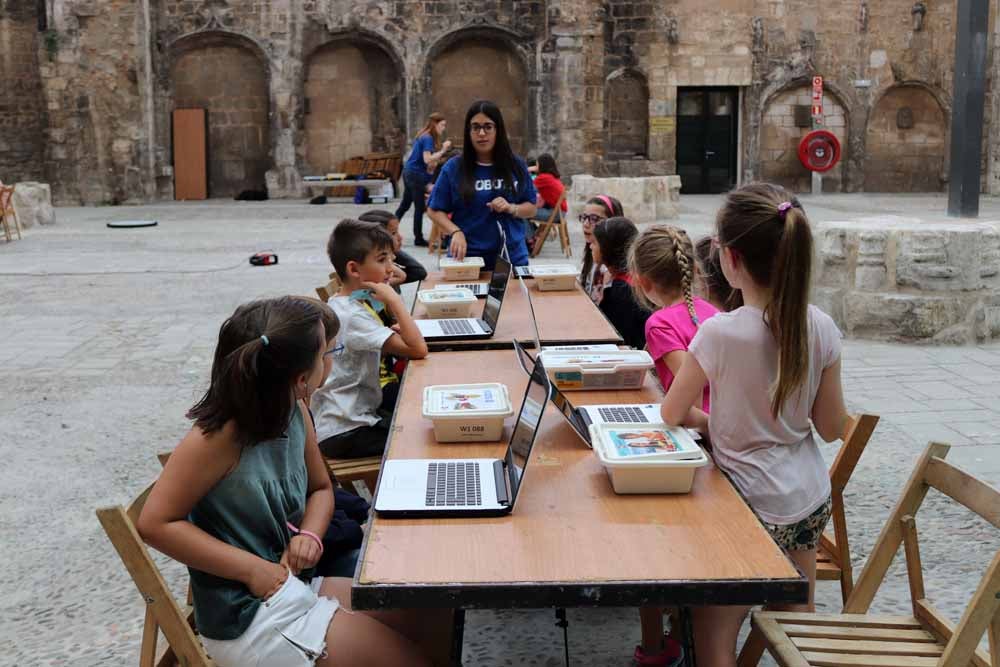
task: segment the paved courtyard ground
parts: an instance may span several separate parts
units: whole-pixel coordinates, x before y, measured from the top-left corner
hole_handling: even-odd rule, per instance
[[[0,665],[134,665],[137,661],[143,604],[94,516],[95,507],[127,501],[157,475],[156,453],[171,448],[189,427],[182,414],[204,389],[218,326],[237,304],[255,297],[312,292],[330,270],[323,247],[334,221],[371,207],[345,205],[308,206],[301,202],[212,202],[119,208],[60,208],[57,226],[30,230],[22,241],[0,246],[0,397]],[[929,439],[952,443],[951,460],[990,483],[1000,486],[1000,345],[954,348],[847,341],[844,354],[845,387],[850,408],[881,414],[881,421],[849,487],[846,501],[855,562],[862,565],[914,462]],[[932,493],[918,519],[930,598],[956,621],[1000,541],[994,528]],[[562,665],[562,637],[551,610],[468,613],[464,659],[466,665]],[[588,609],[569,611],[571,660],[574,665],[627,665],[638,636],[637,614],[631,609]],[[820,220],[852,219],[878,213],[934,218],[946,205],[940,196],[884,197],[845,195],[803,200],[812,218]],[[718,197],[684,197],[680,223],[696,237],[710,229]],[[874,608],[886,612],[907,612],[908,593],[900,558]],[[156,218],[158,228],[111,231],[105,221]],[[258,250],[276,250],[281,264],[263,268],[249,267],[246,257]],[[820,583],[818,597],[821,609],[840,610],[837,585]],[[1000,201],[984,200],[984,219],[1000,220]],[[545,248],[545,261],[561,261],[556,241]],[[182,570],[174,564],[166,568],[168,580],[177,587]],[[577,261],[581,244],[579,225],[571,224]]]

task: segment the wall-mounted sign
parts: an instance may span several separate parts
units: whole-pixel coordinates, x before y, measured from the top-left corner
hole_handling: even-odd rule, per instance
[[[651,135],[659,135],[672,134],[675,132],[676,120],[673,116],[651,116],[649,122],[649,130]]]

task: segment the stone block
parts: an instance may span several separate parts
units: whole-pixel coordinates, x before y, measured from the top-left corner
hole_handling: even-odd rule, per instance
[[[596,178],[590,175],[573,175],[569,196],[571,218],[579,213],[588,199],[599,194],[609,195],[622,201],[630,219],[637,224],[676,219],[679,214],[679,192],[681,184],[679,176],[652,176],[628,178]]]
[[[844,298],[844,323],[849,334],[856,336],[886,338],[894,340],[926,340],[964,320],[967,314],[960,300],[941,296],[929,296],[893,293],[873,293],[853,292]]]
[[[16,214],[21,225],[26,228],[32,227],[36,224],[47,225],[55,223],[55,216],[51,198],[51,193],[49,183],[29,182],[16,183],[13,198],[13,203]]]

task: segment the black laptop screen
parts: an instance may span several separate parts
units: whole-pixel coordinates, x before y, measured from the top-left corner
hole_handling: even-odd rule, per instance
[[[536,366],[531,375],[522,405],[507,452],[506,462],[511,489],[511,499],[512,505],[516,500],[530,453],[536,437],[549,394],[549,382],[540,366]]]
[[[488,286],[488,290],[483,313],[483,320],[495,333],[501,306],[509,279],[511,266],[504,258],[498,257]]]

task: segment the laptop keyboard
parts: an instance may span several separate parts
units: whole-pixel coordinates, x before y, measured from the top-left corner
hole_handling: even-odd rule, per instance
[[[486,294],[486,285],[479,283],[475,283],[473,284],[460,284],[453,286],[456,288],[463,288],[468,289],[473,292],[474,295]]]
[[[615,406],[611,407],[602,407],[598,408],[598,412],[604,421],[612,423],[649,423],[649,421],[640,409],[628,406]]]
[[[482,505],[481,487],[478,464],[474,462],[466,462],[456,461],[439,463],[433,462],[428,464],[428,471],[426,493],[426,506],[471,506]]]
[[[439,321],[442,331],[447,335],[476,334],[477,330],[472,327],[469,321],[460,319],[444,319]]]

